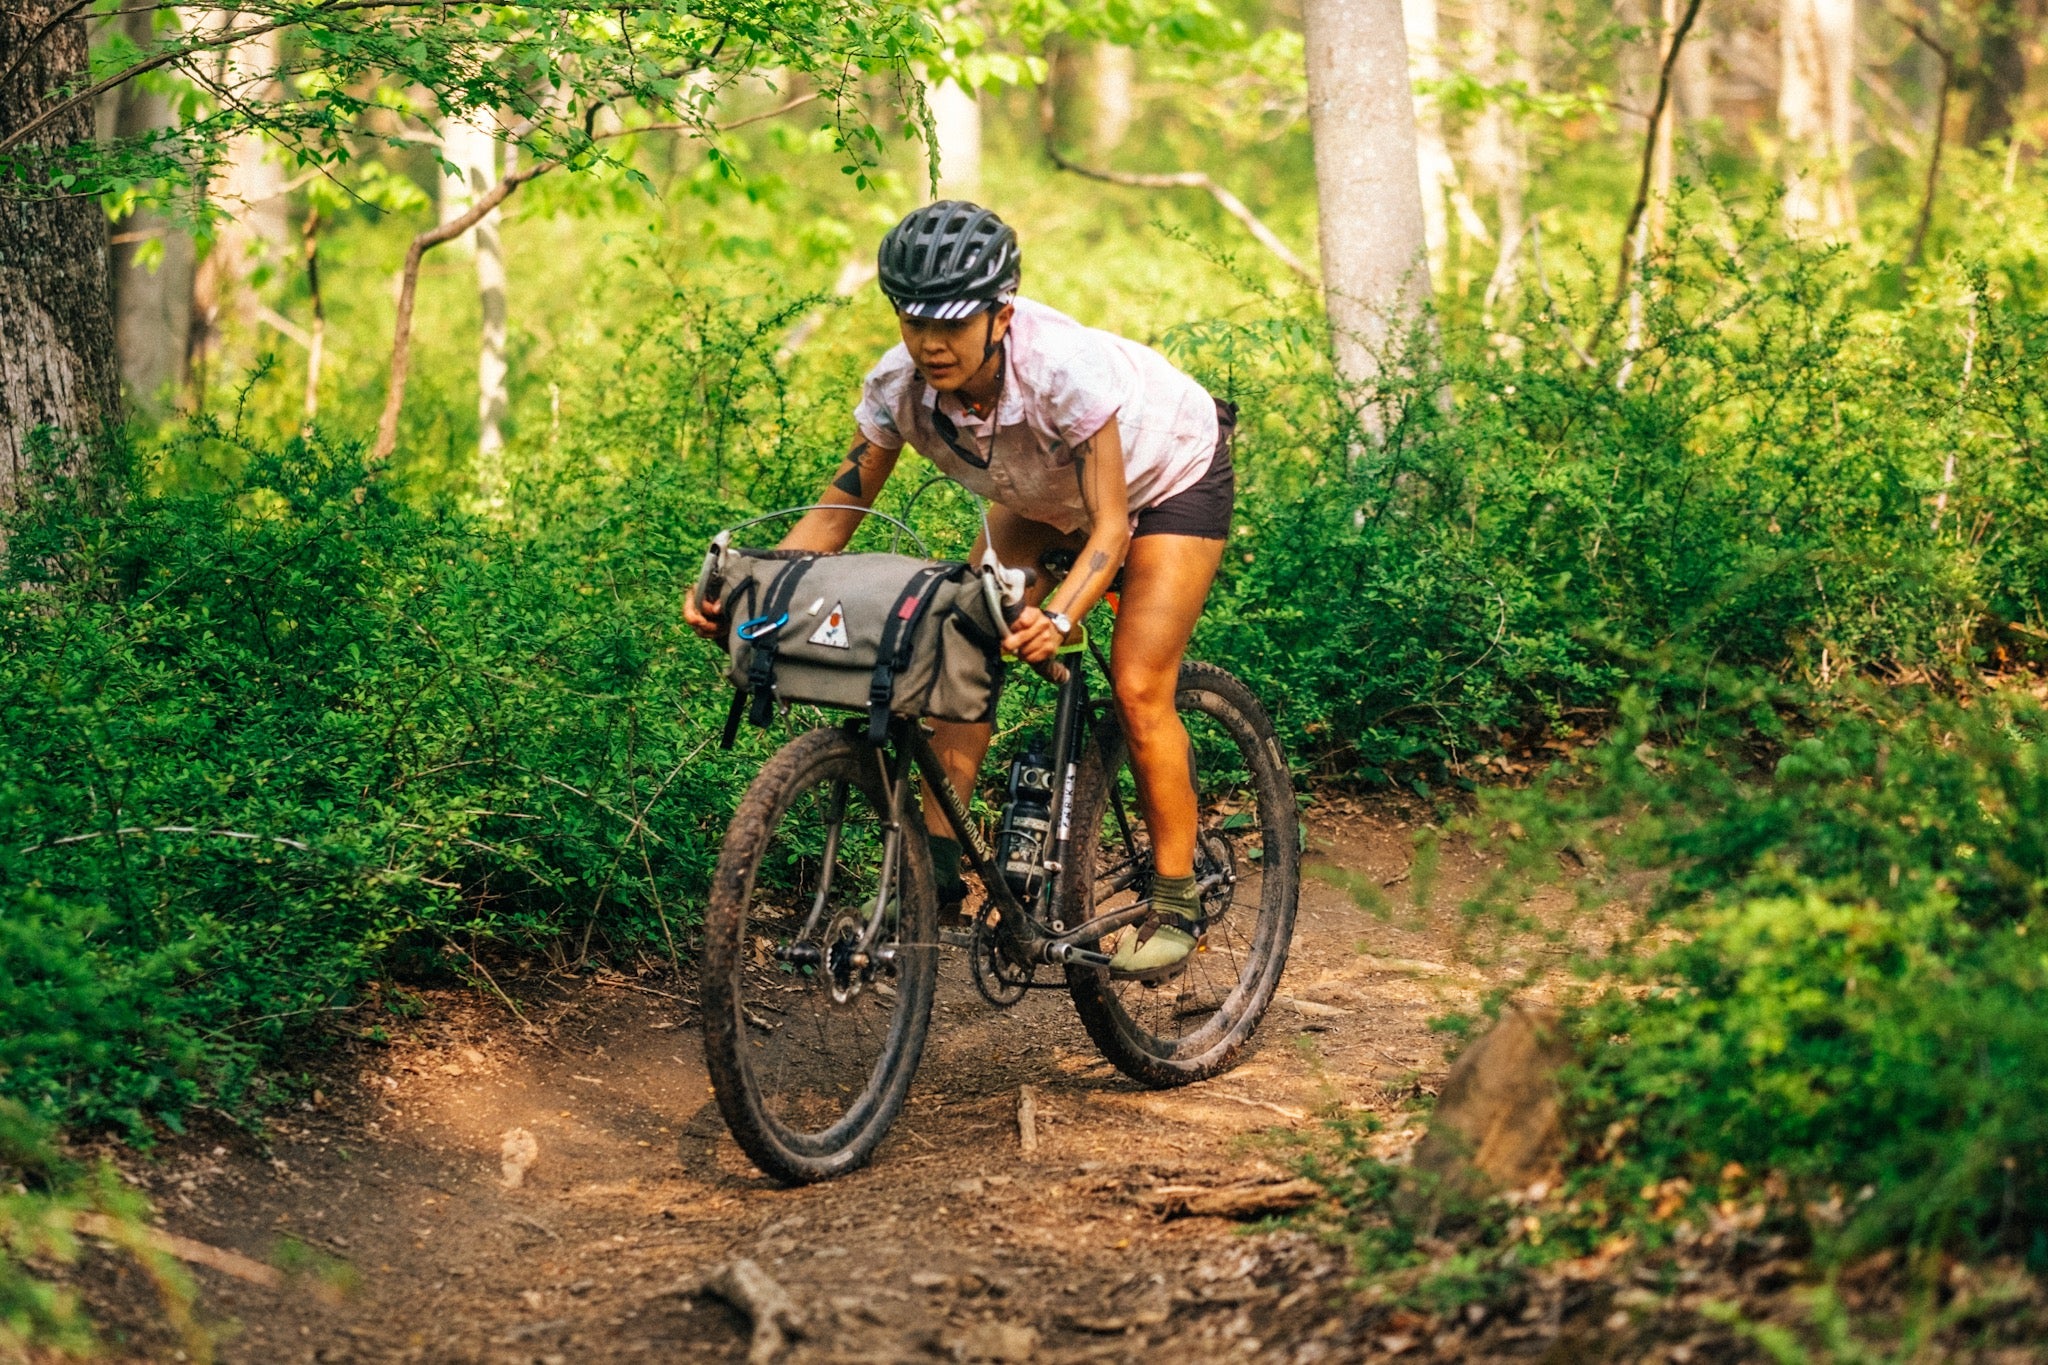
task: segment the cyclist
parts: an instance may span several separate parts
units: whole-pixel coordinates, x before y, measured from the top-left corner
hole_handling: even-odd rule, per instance
[[[1193,867],[1198,817],[1186,735],[1174,707],[1178,668],[1222,556],[1236,487],[1230,449],[1235,413],[1157,352],[1018,296],[1022,261],[1014,231],[990,210],[967,202],[943,201],[912,211],[887,234],[878,253],[879,286],[895,307],[902,340],[868,374],[854,416],[859,433],[819,502],[871,507],[907,444],[991,504],[986,533],[1004,564],[1040,564],[1047,552],[1070,552],[1075,566],[1053,592],[1042,577],[1002,646],[1029,664],[1049,659],[1123,572],[1110,676],[1153,849],[1152,914],[1117,937],[1110,971],[1120,977],[1159,981],[1181,970],[1203,927]],[[958,791],[971,790],[991,739],[991,726],[934,721],[933,748]],[[787,534],[781,547],[830,553],[844,549],[863,517],[845,506],[810,510]],[[933,801],[925,813],[942,908],[955,913],[964,899],[960,845]],[[705,636],[716,633],[715,604],[699,604],[692,595],[683,608],[688,622]]]

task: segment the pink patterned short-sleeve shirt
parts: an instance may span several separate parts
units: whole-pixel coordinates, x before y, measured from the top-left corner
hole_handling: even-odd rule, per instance
[[[1215,455],[1219,433],[1215,402],[1203,387],[1152,348],[1082,324],[1047,306],[1019,297],[1006,341],[1005,382],[991,418],[975,418],[951,395],[939,395],[922,379],[903,344],[889,350],[868,376],[854,416],[863,438],[882,450],[912,446],[953,480],[1020,515],[1070,533],[1088,527],[1071,452],[1117,418],[1128,487],[1128,509],[1133,515],[1190,488],[1205,475]],[[934,411],[953,426],[951,441],[942,435]]]

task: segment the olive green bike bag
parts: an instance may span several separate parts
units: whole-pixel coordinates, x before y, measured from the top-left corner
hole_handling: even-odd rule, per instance
[[[733,550],[725,554],[719,600],[729,648],[728,678],[738,691],[727,733],[735,732],[743,702],[751,724],[767,725],[778,702],[865,713],[871,742],[883,742],[891,715],[965,722],[991,722],[1002,685],[1001,628],[993,619],[979,577],[965,564],[878,553],[848,554]]]

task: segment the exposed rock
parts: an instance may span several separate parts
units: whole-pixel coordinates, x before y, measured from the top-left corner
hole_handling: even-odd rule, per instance
[[[528,1171],[537,1159],[539,1152],[538,1141],[530,1131],[522,1127],[515,1127],[504,1133],[501,1144],[501,1186],[508,1190],[522,1187]]]
[[[1038,1333],[1030,1327],[1006,1322],[988,1321],[976,1325],[952,1345],[955,1358],[965,1362],[1001,1362],[1005,1365],[1019,1365],[1032,1359],[1037,1350]]]
[[[1555,1012],[1541,1006],[1509,1005],[1495,1025],[1456,1060],[1444,1084],[1426,1135],[1414,1151],[1413,1175],[1397,1196],[1396,1208],[1410,1217],[1441,1213],[1448,1206],[1555,1178],[1563,1141],[1557,1073],[1572,1057]]]

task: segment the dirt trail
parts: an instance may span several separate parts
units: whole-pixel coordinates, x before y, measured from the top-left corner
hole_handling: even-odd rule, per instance
[[[174,1232],[274,1262],[295,1242],[333,1262],[278,1291],[200,1270],[208,1318],[225,1324],[224,1360],[560,1362],[747,1358],[746,1320],[714,1299],[675,1292],[723,1261],[750,1257],[791,1292],[807,1321],[790,1361],[1355,1359],[1367,1353],[1336,1256],[1295,1233],[1253,1236],[1217,1217],[1161,1218],[1144,1200],[1157,1187],[1282,1178],[1287,1154],[1273,1132],[1309,1128],[1334,1108],[1393,1116],[1443,1074],[1443,1043],[1425,1021],[1449,1008],[1469,1008],[1514,962],[1484,973],[1451,960],[1454,909],[1376,920],[1326,878],[1308,875],[1283,994],[1248,1061],[1230,1075],[1180,1091],[1144,1092],[1097,1058],[1061,992],[1038,992],[1012,1011],[993,1013],[972,992],[960,954],[948,953],[928,1052],[906,1111],[869,1169],[827,1185],[789,1191],[759,1177],[724,1132],[701,1061],[691,981],[616,976],[509,983],[530,1023],[513,1021],[501,1005],[450,992],[390,1046],[350,1045],[320,1079],[320,1102],[274,1120],[267,1151],[243,1135],[189,1137],[135,1167]],[[1381,804],[1310,820],[1314,862],[1397,885],[1408,869],[1418,812]],[[1435,904],[1450,908],[1483,870],[1471,855],[1446,849]],[[503,1187],[502,1156],[513,1129],[530,1133],[536,1152],[519,1188]],[[1037,1151],[1021,1152],[1016,1113],[1021,1085],[1037,1095]],[[94,1295],[117,1308],[140,1289],[104,1283]]]

